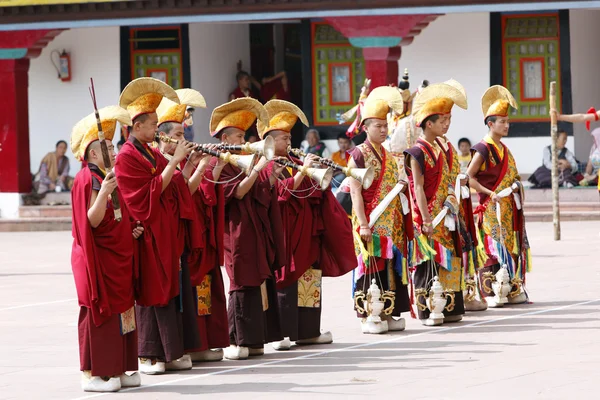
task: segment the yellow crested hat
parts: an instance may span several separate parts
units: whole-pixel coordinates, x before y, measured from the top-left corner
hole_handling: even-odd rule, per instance
[[[279,130],[289,133],[299,119],[306,126],[308,126],[308,121],[305,115],[301,109],[292,103],[287,101],[274,99],[267,102],[264,106],[268,114],[268,125],[259,120],[257,124],[258,133],[261,140],[263,139],[265,135],[272,131]]]
[[[168,98],[164,96],[156,111],[158,118],[158,125],[168,122],[182,123],[185,117],[185,113],[188,106],[196,108],[206,108],[206,102],[201,93],[193,89],[180,89],[175,91],[179,99],[179,105]]]
[[[395,87],[385,86],[381,86],[372,90],[365,101],[362,109],[361,110],[361,124],[366,120],[372,118],[386,120],[390,109],[394,111],[398,114],[402,114],[404,107],[404,101],[401,93],[399,89]]]
[[[491,116],[497,116],[504,117],[508,116],[509,105],[518,110],[518,105],[514,98],[508,89],[500,85],[494,85],[486,90],[482,98],[482,109],[484,116],[484,120]]]
[[[95,112],[87,116],[78,122],[73,128],[70,141],[71,143],[71,149],[76,159],[80,161],[84,161],[86,150],[90,144],[98,140],[98,127]],[[112,141],[115,133],[117,122],[126,125],[131,125],[132,122],[128,111],[118,106],[109,106],[99,110],[102,128],[105,139]]]
[[[425,119],[433,115],[441,114],[441,115],[450,113],[452,108],[455,104],[461,108],[466,109],[468,107],[466,95],[462,86],[458,82],[451,80],[450,83],[441,83],[430,85],[423,89],[415,99],[413,105],[413,113],[416,125],[420,126]]]
[[[132,81],[125,87],[120,96],[119,102],[119,106],[126,108],[130,115],[132,120],[141,115],[155,112],[164,97],[179,105],[180,101],[175,90],[165,83],[157,79],[148,77],[142,77]]]
[[[264,107],[258,100],[248,97],[244,97],[233,100],[214,109],[211,116],[209,128],[211,136],[215,136],[224,129],[231,127],[237,128],[241,130],[246,131],[250,128],[257,118],[261,122],[266,124],[268,120],[268,114]]]

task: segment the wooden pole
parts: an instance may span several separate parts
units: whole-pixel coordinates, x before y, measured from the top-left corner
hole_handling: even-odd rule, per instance
[[[557,143],[558,130],[557,121],[556,94],[556,82],[554,81],[550,83],[550,91],[549,104],[551,112],[551,145],[552,167],[551,175],[552,185],[552,202],[553,216],[554,238],[555,242],[561,239],[560,219],[559,200],[558,160]]]

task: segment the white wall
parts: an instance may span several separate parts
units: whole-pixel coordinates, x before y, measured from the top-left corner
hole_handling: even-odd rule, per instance
[[[597,69],[600,64],[600,52],[594,49],[594,44],[600,36],[600,25],[597,23],[600,17],[600,10],[570,10],[571,61],[572,93],[573,99],[573,113],[583,113],[593,106],[600,110],[600,82]],[[586,129],[584,124],[575,124],[574,129],[576,157],[582,161],[587,160],[592,142],[590,134]],[[599,127],[600,123],[593,123],[592,128]]]
[[[29,118],[31,171],[36,172],[42,157],[48,152],[54,150],[56,141],[62,139],[70,142],[71,130],[75,123],[94,111],[88,89],[91,76],[94,80],[98,107],[117,104],[120,92],[119,27],[103,28],[76,29],[63,32],[44,49],[39,57],[31,61],[29,73]],[[64,49],[70,53],[72,81],[63,83],[57,77],[57,73],[50,60],[51,51]],[[80,163],[75,160],[69,148],[67,153],[71,161],[71,175],[80,170]]]
[[[207,102],[207,109],[197,109],[194,115],[195,142],[206,143],[211,141],[208,127],[212,110],[216,107],[228,101],[229,93],[234,90],[237,84],[235,80],[237,60],[242,60],[244,70],[250,71],[250,57],[249,24],[221,24],[197,23],[189,25],[191,77],[191,88],[201,91]]]

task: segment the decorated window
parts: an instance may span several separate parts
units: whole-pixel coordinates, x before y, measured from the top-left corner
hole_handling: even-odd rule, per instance
[[[312,24],[312,53],[313,85],[314,125],[338,125],[337,117],[355,105],[365,78],[365,64],[362,53],[362,49],[351,46],[347,38],[326,23],[317,22]]]
[[[163,27],[159,28],[134,28],[130,29],[130,36],[132,75],[133,79],[140,77],[152,77],[161,80],[176,89],[182,88],[184,84],[182,77],[182,48],[181,31],[180,27]]]
[[[558,105],[562,104],[561,93],[559,30],[559,17],[558,13],[547,14],[517,15],[510,14],[502,16],[502,30],[503,80],[504,86],[510,90],[519,105],[519,110],[511,109],[511,119],[515,121],[532,122],[549,120],[548,97],[548,88],[551,81],[557,81],[557,101]]]

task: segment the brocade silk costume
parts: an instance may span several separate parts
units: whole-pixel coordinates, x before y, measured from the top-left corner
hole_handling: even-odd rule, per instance
[[[384,291],[389,290],[395,292],[395,301],[392,316],[399,317],[402,312],[410,311],[410,303],[407,286],[409,278],[407,269],[409,253],[412,249],[413,229],[409,203],[405,205],[408,212],[404,215],[400,197],[396,196],[376,222],[372,229],[372,241],[365,246],[359,234],[360,224],[354,211],[352,220],[355,251],[357,255],[358,266],[354,273],[354,290],[362,290],[365,294],[371,283],[371,279],[376,279],[377,285],[381,284]],[[379,154],[368,140],[353,149],[351,154],[357,168],[372,167],[375,173],[372,185],[367,189],[363,189],[361,193],[363,198],[365,214],[368,218],[374,208],[380,204],[397,184],[399,173],[397,163],[387,150],[381,147],[383,153]],[[359,317],[367,317],[359,313]]]

